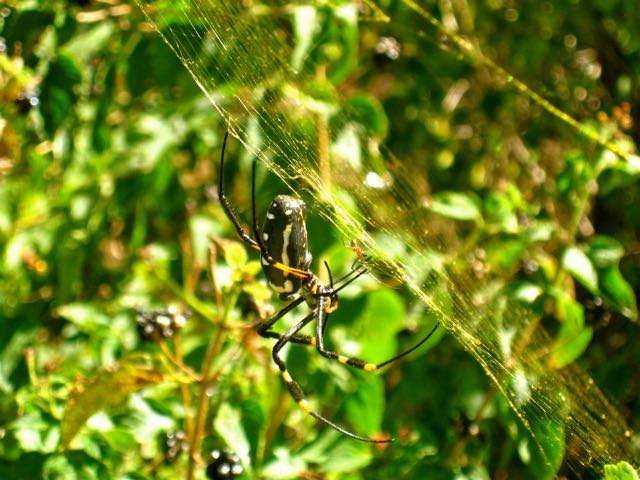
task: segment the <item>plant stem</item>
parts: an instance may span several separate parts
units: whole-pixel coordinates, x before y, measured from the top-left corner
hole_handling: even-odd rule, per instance
[[[190,439],[190,451],[188,469],[186,478],[189,480],[193,479],[197,455],[199,454],[200,447],[208,406],[208,397],[207,392],[215,375],[211,375],[211,370],[214,359],[219,354],[223,344],[225,335],[227,331],[226,321],[232,308],[236,301],[238,296],[238,291],[235,287],[230,294],[224,309],[222,320],[218,325],[217,331],[213,339],[209,342],[201,370],[201,377],[200,388],[197,400],[196,412],[194,422],[193,436]]]

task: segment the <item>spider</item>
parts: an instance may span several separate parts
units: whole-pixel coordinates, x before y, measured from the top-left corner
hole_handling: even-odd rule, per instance
[[[330,284],[326,285],[309,269],[313,258],[308,247],[306,224],[306,205],[303,200],[287,195],[277,195],[268,209],[262,231],[258,227],[256,215],[256,197],[255,192],[256,160],[252,166],[251,200],[252,204],[252,236],[245,231],[225,194],[224,183],[224,157],[229,133],[226,131],[223,141],[219,173],[218,198],[226,214],[244,243],[260,252],[262,268],[270,286],[288,304],[268,319],[257,325],[256,330],[259,335],[277,340],[272,349],[272,358],[279,369],[289,391],[301,409],[318,420],[347,436],[361,441],[373,443],[386,443],[392,441],[387,439],[373,439],[358,435],[331,421],[312,409],[299,385],[291,376],[280,353],[285,345],[292,343],[315,347],[322,356],[364,371],[373,372],[409,354],[426,342],[437,329],[438,324],[416,345],[386,361],[377,364],[339,354],[325,348],[324,335],[329,315],[338,309],[338,292],[368,271],[360,263],[334,284],[329,266],[325,263],[329,276]],[[282,335],[270,329],[274,324],[303,302],[310,308],[311,312]],[[315,319],[315,336],[298,334],[301,330]],[[367,256],[358,246],[357,250],[352,246],[360,261]]]

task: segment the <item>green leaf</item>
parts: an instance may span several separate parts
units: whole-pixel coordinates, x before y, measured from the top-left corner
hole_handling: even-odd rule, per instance
[[[477,221],[481,220],[481,213],[477,203],[471,195],[455,192],[441,192],[433,196],[427,206],[428,210],[439,215],[456,220],[465,221]]]
[[[94,333],[101,329],[105,329],[109,327],[110,323],[110,317],[106,315],[95,305],[84,303],[74,303],[61,306],[55,311],[59,316],[68,320],[78,327],[82,331],[86,333]]]
[[[640,480],[637,472],[628,462],[622,461],[617,464],[613,465],[605,465],[604,470],[605,476],[605,480]]]
[[[356,94],[349,98],[344,104],[343,109],[348,119],[364,127],[367,135],[382,139],[386,137],[388,130],[388,120],[382,104],[374,97],[364,94]]]
[[[291,66],[295,71],[299,71],[302,67],[307,56],[313,44],[313,38],[319,28],[319,24],[317,20],[317,9],[312,6],[304,5],[293,7],[293,26],[295,42],[295,47],[292,53]]]
[[[575,360],[584,352],[591,340],[593,333],[591,327],[585,327],[585,322],[584,307],[565,292],[561,290],[555,290],[550,292],[556,298],[556,312],[558,319],[562,322],[554,347],[553,351],[549,358],[549,363],[552,368],[562,368]]]
[[[220,408],[214,421],[214,429],[224,440],[229,448],[235,452],[240,457],[246,469],[250,464],[250,445],[244,429],[240,410],[231,406],[227,403],[223,403]]]
[[[228,265],[233,268],[239,268],[243,266],[247,263],[248,259],[247,253],[245,249],[244,245],[239,242],[233,241],[224,241],[222,244],[223,254]]]
[[[59,430],[56,424],[51,424],[49,420],[41,411],[37,410],[19,417],[11,424],[11,430],[17,443],[23,451],[38,451],[48,453],[55,451],[59,437]]]
[[[114,406],[122,402],[130,393],[140,390],[146,386],[160,383],[163,379],[162,373],[150,364],[148,357],[141,355],[133,355],[124,359],[118,364],[100,371],[94,377],[87,381],[81,381],[76,384],[74,392],[68,402],[62,422],[62,447],[67,448],[80,429],[92,415],[100,410]]]
[[[512,288],[514,298],[526,303],[532,303],[541,296],[543,292],[542,288],[538,285],[530,282],[523,282],[525,281],[516,283]]]
[[[274,448],[274,459],[268,462],[261,470],[262,477],[275,480],[286,479],[292,479],[299,478],[299,473],[307,469],[307,464],[301,456],[292,454],[286,447]]]
[[[325,473],[340,473],[354,471],[362,468],[370,463],[373,457],[370,445],[361,442],[357,442],[341,437],[327,452],[327,456],[329,460],[320,465],[319,471]]]
[[[581,250],[575,247],[569,247],[564,252],[561,259],[561,263],[564,269],[569,272],[572,276],[590,291],[593,293],[598,293],[598,276],[596,271],[588,256]]]
[[[524,463],[528,465],[537,480],[555,479],[565,453],[565,432],[564,421],[543,417],[535,417],[531,423],[531,428],[535,437],[535,441],[530,438],[529,432],[523,431],[523,436],[519,442],[518,449],[520,456]]]
[[[520,237],[508,238],[499,237],[487,244],[485,248],[487,260],[488,264],[494,268],[498,268],[503,270],[507,270],[511,268],[521,259],[526,247],[524,240]]]
[[[357,66],[359,41],[358,10],[355,3],[347,2],[336,4],[333,10],[337,21],[338,27],[335,31],[337,37],[334,42],[325,44],[325,55],[329,61],[329,70],[327,74],[328,79],[336,85],[346,80]]]
[[[44,463],[42,476],[43,480],[102,480],[110,477],[109,473],[104,465],[83,451],[71,451],[50,456]]]
[[[561,290],[554,290],[550,292],[556,298],[556,314],[559,320],[575,333],[584,327],[584,306],[571,297],[565,292]]]
[[[78,477],[74,468],[65,455],[60,454],[51,456],[47,459],[43,467],[43,478],[49,480],[60,479],[77,480]]]
[[[384,415],[385,404],[384,387],[384,383],[381,376],[368,376],[365,381],[363,378],[359,381],[358,388],[354,394],[348,396],[345,402],[347,417],[356,430],[367,435],[373,435],[380,431]]]
[[[23,454],[19,457],[14,459],[13,458],[8,462],[6,456],[0,461],[0,478],[7,479],[41,479],[43,464],[47,457],[46,456],[36,452],[28,452]]]
[[[602,235],[597,235],[590,243],[587,253],[593,264],[597,269],[617,265],[624,254],[624,249],[621,243],[617,239]]]
[[[630,319],[634,320],[638,320],[638,311],[635,294],[633,289],[621,274],[617,266],[612,266],[600,272],[600,287],[603,295],[616,309],[620,313]]]
[[[115,452],[126,453],[137,446],[137,443],[134,435],[130,430],[123,428],[114,428],[107,431],[103,434],[109,445]]]
[[[92,27],[73,37],[72,40],[65,45],[65,51],[84,64],[90,62],[92,58],[98,56],[101,49],[107,48],[108,44],[114,37],[116,28],[115,24],[108,18],[103,21],[95,23]]]
[[[379,290],[368,295],[365,310],[356,323],[356,330],[360,333],[359,337],[362,348],[360,356],[372,362],[381,362],[395,355],[397,347],[396,335],[404,326],[405,311],[403,302],[397,293],[390,290]]]
[[[548,221],[538,221],[524,232],[525,237],[529,243],[545,242],[549,241],[557,229],[555,223]]]
[[[195,258],[200,266],[205,266],[208,264],[209,250],[211,243],[211,236],[220,234],[219,224],[215,223],[209,218],[202,215],[195,215],[189,219],[190,237],[192,241],[193,254]],[[246,251],[245,253],[245,263],[246,261]]]
[[[57,58],[50,64],[48,73],[44,78],[42,84],[41,107],[41,111],[44,121],[45,128],[51,138],[74,108],[77,98],[75,87],[82,81],[82,74],[75,62],[70,56],[63,54],[59,54]]]
[[[518,227],[518,222],[515,210],[510,198],[506,193],[500,192],[491,192],[484,201],[484,208],[487,223],[496,224],[500,231],[511,232],[517,231]]]
[[[585,327],[577,332],[572,331],[572,329],[566,328],[563,324],[549,361],[552,367],[557,369],[566,366],[578,358],[587,348],[593,336],[593,331],[591,327]]]

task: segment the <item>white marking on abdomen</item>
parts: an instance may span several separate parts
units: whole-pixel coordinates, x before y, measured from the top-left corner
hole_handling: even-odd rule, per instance
[[[271,213],[268,212],[266,216],[267,219],[271,220],[275,219],[275,215]]]
[[[277,285],[269,281],[269,284],[274,291],[278,293],[289,293],[293,292],[293,286],[290,280],[286,280],[284,286]]]
[[[287,251],[290,240],[292,229],[293,224],[289,223],[285,228],[283,232],[283,239],[282,258],[282,264],[288,267],[290,266],[290,260],[288,255],[288,251]],[[288,272],[284,271],[282,276],[288,276]]]
[[[290,209],[289,209],[284,212],[286,216],[290,216],[292,214],[292,210]]]
[[[269,234],[266,232],[264,232],[263,235],[263,239],[266,241],[268,241],[269,237]]]

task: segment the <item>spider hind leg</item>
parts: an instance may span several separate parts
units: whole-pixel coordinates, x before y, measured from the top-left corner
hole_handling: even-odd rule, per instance
[[[312,312],[307,316],[287,331],[275,344],[272,351],[272,356],[274,361],[280,370],[283,379],[290,393],[300,408],[306,413],[332,428],[349,437],[358,440],[370,443],[387,443],[391,441],[387,439],[374,439],[358,435],[334,423],[312,409],[299,385],[291,376],[287,369],[284,361],[279,354],[280,350],[296,336],[298,332],[316,317],[316,312]]]

